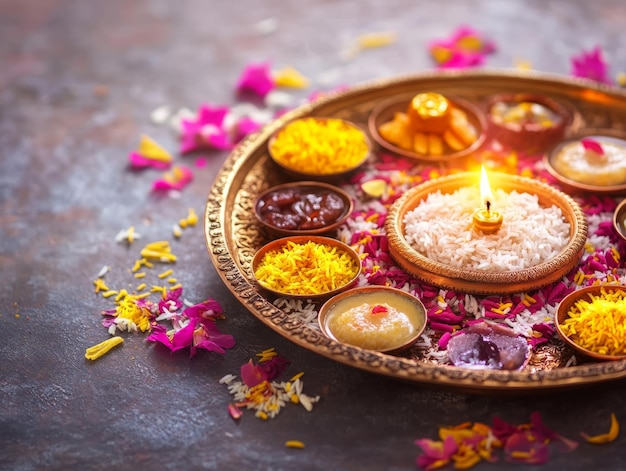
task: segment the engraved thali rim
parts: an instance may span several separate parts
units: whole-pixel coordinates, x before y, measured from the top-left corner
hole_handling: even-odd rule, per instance
[[[357,85],[345,91],[330,93],[314,102],[307,103],[287,113],[255,134],[249,136],[229,155],[210,189],[205,210],[205,236],[208,252],[218,274],[229,289],[242,305],[267,326],[297,345],[338,362],[377,374],[413,383],[473,393],[498,392],[540,392],[596,384],[626,377],[626,360],[578,365],[573,367],[527,372],[492,371],[482,374],[456,367],[432,364],[337,344],[299,321],[294,321],[255,290],[236,263],[228,245],[229,218],[233,208],[227,205],[235,199],[232,191],[239,175],[260,146],[265,145],[270,135],[288,120],[314,113],[323,105],[335,105],[337,101],[354,99],[358,95],[373,93],[377,96],[388,96],[398,89],[417,87],[427,83],[438,83],[443,79],[445,87],[469,80],[485,85],[520,86],[541,88],[587,95],[593,93],[600,97],[617,101],[626,109],[626,92],[612,87],[587,80],[529,71],[479,69],[468,71],[438,71],[393,77]]]

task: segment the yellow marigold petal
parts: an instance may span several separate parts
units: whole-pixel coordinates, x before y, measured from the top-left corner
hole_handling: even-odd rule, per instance
[[[397,38],[397,34],[394,32],[377,32],[375,33],[370,33],[364,34],[358,37],[358,44],[361,49],[368,49],[382,47],[387,46],[396,42]]]
[[[371,197],[376,198],[383,196],[387,188],[387,184],[385,180],[379,179],[374,179],[361,184],[361,188],[365,194]]]
[[[586,441],[591,444],[601,444],[613,442],[618,437],[619,433],[619,423],[614,413],[611,413],[611,423],[610,427],[609,432],[593,436],[589,436],[586,434],[582,434]]]
[[[141,136],[139,146],[138,153],[144,157],[153,160],[164,162],[170,162],[173,160],[172,155],[168,152],[154,140],[145,134]]]
[[[194,226],[197,224],[198,220],[198,216],[194,209],[189,207],[188,214],[186,221],[188,225]]]
[[[98,344],[93,346],[86,349],[85,358],[91,360],[95,360],[99,358],[108,352],[113,348],[118,345],[124,342],[124,338],[116,336],[108,339]]]
[[[109,291],[109,289],[105,282],[102,278],[97,278],[97,279],[93,281],[93,282],[95,286],[95,293],[97,293],[101,291]]]
[[[514,64],[515,68],[516,68],[520,70],[532,70],[532,65],[530,61],[526,59],[517,58],[516,60],[515,58]]]
[[[289,448],[296,448],[301,449],[305,448],[305,444],[301,441],[297,440],[289,440],[285,442],[285,446]]]
[[[309,83],[308,79],[295,69],[291,67],[287,67],[279,71],[274,74],[273,79],[276,86],[281,87],[292,88],[296,88],[303,89],[308,87]]]

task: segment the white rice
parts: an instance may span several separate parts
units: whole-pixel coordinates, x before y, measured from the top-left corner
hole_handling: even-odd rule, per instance
[[[431,194],[415,208],[406,214],[404,220],[406,241],[414,249],[431,260],[453,267],[499,272],[529,268],[553,259],[565,248],[569,240],[570,225],[565,219],[560,208],[556,206],[544,207],[539,204],[537,195],[514,191],[507,193],[501,190],[495,192],[493,208],[503,214],[502,227],[494,234],[484,234],[472,228],[472,219],[474,211],[482,206],[477,189],[461,188],[453,193],[443,194],[438,191]]]

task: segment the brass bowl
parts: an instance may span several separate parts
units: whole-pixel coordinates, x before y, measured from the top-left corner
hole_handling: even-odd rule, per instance
[[[541,95],[525,93],[506,93],[492,96],[487,102],[486,109],[486,117],[488,124],[488,133],[489,139],[494,139],[509,148],[529,154],[539,154],[563,138],[568,127],[573,121],[573,113],[563,104],[553,99]],[[524,102],[536,103],[546,108],[560,119],[553,126],[545,127],[534,124],[529,124],[518,129],[494,120],[492,109],[497,103],[518,104]]]
[[[411,294],[395,288],[380,286],[366,286],[349,290],[335,296],[324,303],[318,312],[318,323],[323,333],[332,340],[362,348],[362,345],[352,344],[338,339],[331,326],[332,318],[350,309],[356,307],[364,303],[375,304],[385,303],[401,312],[405,313],[411,320],[413,329],[409,336],[400,338],[389,347],[375,350],[384,353],[400,353],[414,345],[422,334],[426,326],[427,316],[425,307],[419,299]]]
[[[255,254],[252,259],[251,265],[252,275],[262,289],[276,296],[288,298],[318,300],[329,298],[353,286],[357,281],[362,269],[362,263],[358,254],[350,247],[346,244],[336,239],[328,237],[316,235],[286,237],[274,240],[261,247]],[[264,257],[268,252],[280,250],[290,241],[296,244],[305,244],[310,241],[319,244],[323,244],[334,248],[338,251],[346,253],[352,260],[357,268],[355,275],[349,281],[335,289],[322,292],[314,292],[297,294],[285,292],[271,288],[262,280],[257,277],[256,273],[258,268]]]
[[[508,192],[516,190],[537,194],[540,205],[547,206],[556,205],[562,210],[564,217],[570,226],[569,241],[565,248],[553,259],[525,269],[500,272],[491,272],[453,267],[430,259],[413,249],[404,237],[404,220],[406,213],[413,209],[432,192],[451,193],[461,188],[476,185],[478,178],[475,173],[465,172],[431,180],[419,185],[408,191],[393,204],[387,216],[385,227],[389,242],[389,249],[392,256],[403,269],[425,282],[434,286],[477,294],[512,294],[539,288],[559,280],[575,267],[583,253],[587,232],[587,224],[583,211],[572,198],[547,184],[531,179],[519,176],[498,173],[498,188]]]
[[[586,138],[597,140],[606,141],[624,146],[624,158],[626,161],[626,135],[622,132],[611,130],[598,130],[596,131],[589,131],[583,134],[578,134],[557,144],[544,155],[544,164],[547,170],[558,182],[564,189],[570,193],[599,193],[607,195],[613,195],[626,194],[626,182],[610,184],[602,184],[596,179],[593,181],[581,181],[571,176],[566,175],[555,165],[555,161],[560,152],[567,146],[574,144]]]
[[[288,183],[275,186],[266,190],[257,197],[254,204],[254,212],[261,225],[265,227],[271,234],[281,237],[296,235],[319,235],[331,233],[344,223],[353,210],[354,204],[349,194],[340,188],[323,182],[307,181]],[[343,204],[343,208],[340,215],[332,221],[319,227],[309,228],[302,228],[288,229],[279,227],[268,220],[262,210],[265,201],[273,194],[283,193],[287,191],[292,191],[297,194],[307,195],[327,193],[332,194],[340,199]],[[286,205],[280,206],[283,211]]]
[[[268,151],[272,161],[289,177],[298,180],[320,181],[330,183],[337,183],[345,181],[365,163],[371,154],[372,145],[367,133],[359,126],[347,120],[336,118],[313,117],[309,116],[287,122],[273,133],[268,142]],[[318,173],[305,171],[301,168],[294,167],[282,162],[277,158],[273,149],[276,141],[284,130],[291,124],[298,121],[305,121],[308,120],[314,120],[318,122],[337,121],[341,122],[346,126],[358,132],[366,148],[362,155],[354,164],[339,171],[329,172],[326,171]],[[298,136],[298,139],[306,140],[306,136]]]
[[[564,333],[562,325],[569,316],[569,312],[579,300],[585,300],[590,301],[593,296],[601,295],[602,291],[609,292],[619,291],[626,292],[626,287],[618,285],[594,285],[585,287],[577,290],[569,294],[558,304],[555,316],[555,326],[562,340],[568,344],[577,351],[589,357],[599,360],[621,360],[626,358],[626,354],[622,355],[614,355],[602,354],[582,347]]]
[[[619,203],[614,212],[613,219],[613,225],[616,231],[620,237],[626,241],[626,198]]]
[[[453,105],[466,113],[469,121],[475,129],[478,136],[477,140],[469,146],[459,151],[446,153],[439,155],[422,154],[396,146],[382,137],[379,132],[379,126],[393,119],[396,112],[405,112],[413,96],[390,99],[382,102],[373,109],[368,119],[369,130],[375,142],[385,149],[398,155],[423,162],[434,163],[451,163],[474,154],[484,143],[486,138],[485,134],[486,126],[484,115],[480,109],[469,101],[456,97],[451,96],[447,97]]]

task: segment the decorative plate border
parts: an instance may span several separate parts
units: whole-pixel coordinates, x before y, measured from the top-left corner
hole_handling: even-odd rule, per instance
[[[590,118],[587,125],[594,128],[601,127],[626,126],[626,93],[613,88],[585,80],[531,72],[485,70],[481,71],[445,71],[403,76],[358,85],[344,92],[332,93],[312,103],[305,104],[269,124],[259,132],[246,138],[229,156],[215,179],[207,198],[204,223],[207,249],[218,274],[240,303],[266,325],[295,344],[331,359],[356,368],[406,381],[468,392],[516,392],[540,391],[588,385],[626,377],[626,360],[582,364],[577,366],[533,371],[477,371],[425,362],[373,352],[335,342],[276,307],[254,287],[245,261],[250,260],[262,241],[258,230],[251,221],[254,196],[260,191],[267,176],[258,167],[268,157],[266,143],[272,134],[289,120],[308,115],[341,114],[341,109],[347,106],[360,106],[359,111],[365,114],[373,107],[360,104],[367,95],[371,101],[413,89],[425,89],[442,86],[449,88],[460,86],[469,91],[474,87],[494,87],[493,93],[509,88],[514,89],[522,85],[535,92],[560,93],[580,102]],[[623,109],[618,119],[598,113],[593,114],[594,104],[605,104],[613,102],[619,103]]]

